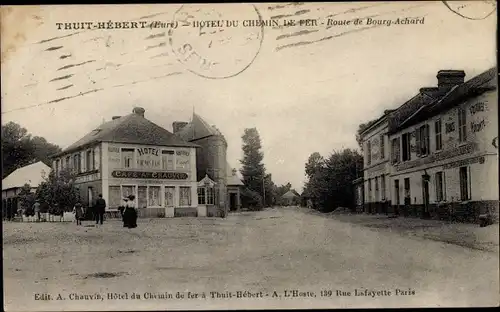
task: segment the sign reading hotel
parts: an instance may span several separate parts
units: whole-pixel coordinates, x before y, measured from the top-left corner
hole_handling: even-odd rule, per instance
[[[160,150],[156,148],[153,148],[146,147],[142,148],[137,148],[137,168],[144,169],[160,169],[162,168],[162,164]]]
[[[114,170],[111,175],[114,178],[141,179],[154,179],[177,180],[185,180],[188,178],[188,174],[184,173],[174,172],[152,172],[132,171],[128,171]]]

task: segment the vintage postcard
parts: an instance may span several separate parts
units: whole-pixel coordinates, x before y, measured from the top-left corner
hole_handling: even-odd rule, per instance
[[[1,6],[1,66],[3,294],[5,311],[178,310],[329,308],[468,307],[499,305],[498,136],[497,64],[496,59],[497,1],[417,1],[357,2],[270,3]]]

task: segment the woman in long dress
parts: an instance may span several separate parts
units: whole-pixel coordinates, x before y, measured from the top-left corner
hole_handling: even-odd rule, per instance
[[[134,203],[135,196],[134,195],[130,195],[129,197],[128,195],[128,200],[125,205],[125,208],[123,214],[123,226],[129,228],[133,228],[137,227],[137,212]]]

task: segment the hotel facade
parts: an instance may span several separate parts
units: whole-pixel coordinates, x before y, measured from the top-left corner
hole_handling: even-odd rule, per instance
[[[76,175],[75,183],[83,204],[91,208],[100,193],[107,202],[106,213],[110,216],[118,216],[118,207],[124,204],[123,199],[130,195],[135,195],[134,205],[139,209],[139,217],[168,217],[188,215],[205,215],[203,208],[198,206],[196,160],[196,144],[187,142],[148,120],[144,117],[145,109],[137,107],[127,116],[116,116],[110,121],[103,124],[64,150],[53,158],[53,167],[56,172],[66,169],[72,170]]]
[[[493,68],[465,82],[465,72],[458,70],[443,70],[438,72],[438,87],[422,88],[417,95],[393,111],[388,111],[362,133],[364,157],[364,201],[363,210],[368,213],[395,213],[399,215],[427,218],[458,220],[468,222],[476,222],[481,215],[489,215],[498,221],[498,113],[496,68]]]

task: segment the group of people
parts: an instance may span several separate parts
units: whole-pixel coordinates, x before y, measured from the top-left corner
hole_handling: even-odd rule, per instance
[[[125,204],[119,208],[122,218],[123,223],[123,227],[132,228],[137,227],[137,211],[134,204],[135,195],[131,195],[124,199]],[[96,200],[94,214],[96,225],[101,225],[103,224],[106,205],[106,202],[100,193],[98,199]],[[77,224],[80,225],[85,216],[85,212],[83,206],[78,202],[75,206],[73,211]]]
[[[56,218],[59,218],[59,221],[63,221],[64,217],[64,208],[57,203],[45,209],[42,209],[42,205],[39,200],[35,200],[35,202],[32,206],[25,209],[21,209],[18,214],[26,216],[29,220],[33,219],[34,221],[39,222],[43,220],[42,212],[48,212],[48,221],[56,221]]]
[[[123,227],[130,228],[137,228],[137,219],[138,215],[134,204],[135,196],[133,195],[128,195],[124,200],[124,204],[119,209],[122,219]],[[90,212],[91,213],[96,225],[103,225],[105,212],[107,204],[102,195],[100,193],[93,208]],[[87,210],[79,201],[73,206],[73,212],[75,219],[77,225],[82,225],[82,221],[85,220],[88,215]],[[28,217],[33,217],[37,221],[42,221],[42,205],[39,200],[36,200],[32,207],[29,208],[24,214]],[[49,220],[57,215],[62,219],[64,215],[64,209],[57,204],[55,204],[48,209],[49,215]]]

